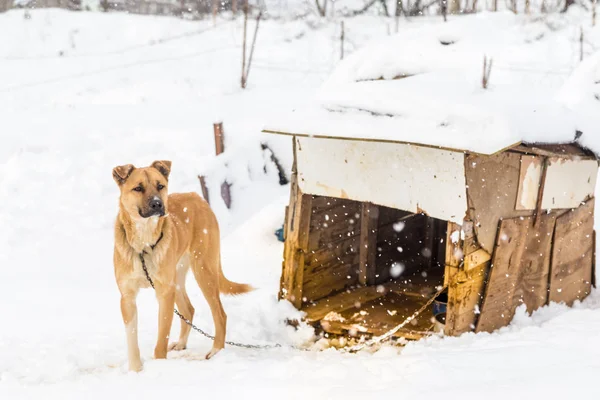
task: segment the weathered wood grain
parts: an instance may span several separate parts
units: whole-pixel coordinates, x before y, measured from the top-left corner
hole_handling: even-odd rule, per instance
[[[489,267],[489,256],[485,250],[481,249],[476,240],[472,221],[465,220],[460,233],[463,239],[457,243],[462,245],[462,249],[456,248],[454,257],[449,261],[454,264],[459,263],[459,267],[452,269],[452,275],[448,280],[448,307],[445,330],[448,334],[457,335],[474,330],[485,287],[485,280]],[[458,258],[462,252],[462,259]]]
[[[361,285],[370,285],[375,284],[377,247],[377,238],[378,218],[379,210],[377,206],[370,203],[363,203],[361,207],[361,217],[360,219],[361,227],[359,255],[359,273],[358,280]]]
[[[594,244],[593,230],[594,216],[594,199],[590,199],[585,204],[574,210],[569,211],[557,218],[554,233],[554,244],[552,252],[552,260],[550,282],[550,301],[557,302],[564,302],[570,306],[575,301],[584,299],[591,291]]]
[[[448,222],[446,238],[445,265],[444,284],[448,286],[448,302],[445,328],[444,330],[446,335],[455,335],[455,325],[458,315],[458,299],[456,289],[456,285],[450,284],[456,281],[456,276],[459,272],[459,268],[463,258],[463,241],[461,237],[462,227],[456,223]]]
[[[522,223],[523,220],[517,219],[506,219],[501,221],[491,265],[489,278],[477,327],[478,332],[485,331],[489,332],[507,325],[513,317],[515,308],[513,301],[513,296],[520,272],[522,255],[525,248],[526,240],[527,224]]]
[[[523,216],[530,216],[534,213],[529,210],[515,210],[519,182],[521,154],[508,152],[487,157],[472,155],[467,156],[465,160],[466,179],[468,187],[467,191],[469,210],[469,218],[473,221],[475,233],[477,240],[483,249],[492,255],[499,222],[501,218],[511,218]]]
[[[534,217],[529,217],[506,219],[501,221],[492,262],[486,291],[476,331],[492,331],[509,324],[513,317],[516,309],[520,304],[525,304],[529,313],[547,303],[548,293],[548,280],[553,232],[557,214],[551,213],[545,213],[538,216],[538,222],[534,224]]]

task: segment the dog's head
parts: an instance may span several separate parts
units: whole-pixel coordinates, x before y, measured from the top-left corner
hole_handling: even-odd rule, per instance
[[[113,178],[120,188],[120,200],[122,208],[130,215],[132,219],[147,218],[155,216],[161,217],[166,215],[168,196],[168,178],[170,173],[171,165],[171,161],[155,161],[149,167],[137,168],[130,164],[116,167],[113,170]]]

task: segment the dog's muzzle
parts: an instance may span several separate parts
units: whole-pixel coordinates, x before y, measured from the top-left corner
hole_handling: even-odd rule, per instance
[[[139,214],[144,218],[148,218],[154,216],[161,216],[161,217],[165,215],[165,211],[164,204],[161,199],[156,198],[149,200],[148,208],[145,210],[139,210]]]

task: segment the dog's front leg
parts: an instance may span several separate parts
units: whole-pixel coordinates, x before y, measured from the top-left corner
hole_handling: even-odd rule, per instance
[[[133,292],[129,293],[122,293],[121,302],[121,310],[123,319],[125,326],[127,339],[128,353],[129,370],[138,372],[142,370],[142,364],[140,356],[140,352],[138,342],[138,335],[137,331],[138,323],[136,299],[137,292]]]
[[[175,288],[171,285],[156,285],[157,296],[159,304],[158,338],[154,353],[155,358],[159,359],[163,359],[167,357],[168,344],[173,318],[173,314],[175,298]]]

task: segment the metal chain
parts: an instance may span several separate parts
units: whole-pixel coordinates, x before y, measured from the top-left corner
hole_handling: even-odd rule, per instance
[[[346,351],[352,353],[358,352],[366,347],[371,347],[376,344],[384,342],[388,340],[397,332],[417,317],[435,301],[435,300],[449,285],[444,285],[419,309],[400,324],[380,336],[374,337],[367,341],[355,345],[345,350]],[[262,349],[281,348],[285,346],[278,343],[273,344],[259,345],[245,344],[226,340],[226,344],[237,347],[253,349]],[[173,313],[193,329],[209,339],[214,340],[214,337],[195,325],[187,319],[175,308]],[[139,254],[143,270],[152,288],[156,289],[147,269],[144,257],[145,252]],[[309,349],[292,346],[288,346],[292,348],[303,351],[310,351]]]
[[[425,304],[414,313],[397,326],[388,331],[382,335],[374,337],[367,341],[355,345],[346,350],[347,352],[354,353],[363,349],[366,347],[371,347],[376,344],[381,343],[388,340],[397,332],[417,317],[434,302],[437,297],[447,288],[447,285],[443,285]]]
[[[281,348],[284,346],[278,343],[273,344],[259,345],[247,344],[230,341],[226,341],[225,343],[232,346],[244,348],[255,349],[262,349]],[[186,318],[175,308],[173,313],[179,317],[179,318],[193,329],[209,339],[214,340],[214,337],[195,325],[190,321]],[[145,252],[139,254],[142,265],[142,267],[148,281],[152,287],[152,288],[156,290],[153,282],[150,276],[146,266],[145,260],[143,256]],[[292,346],[292,348],[302,350],[309,350],[307,349],[297,348]]]

